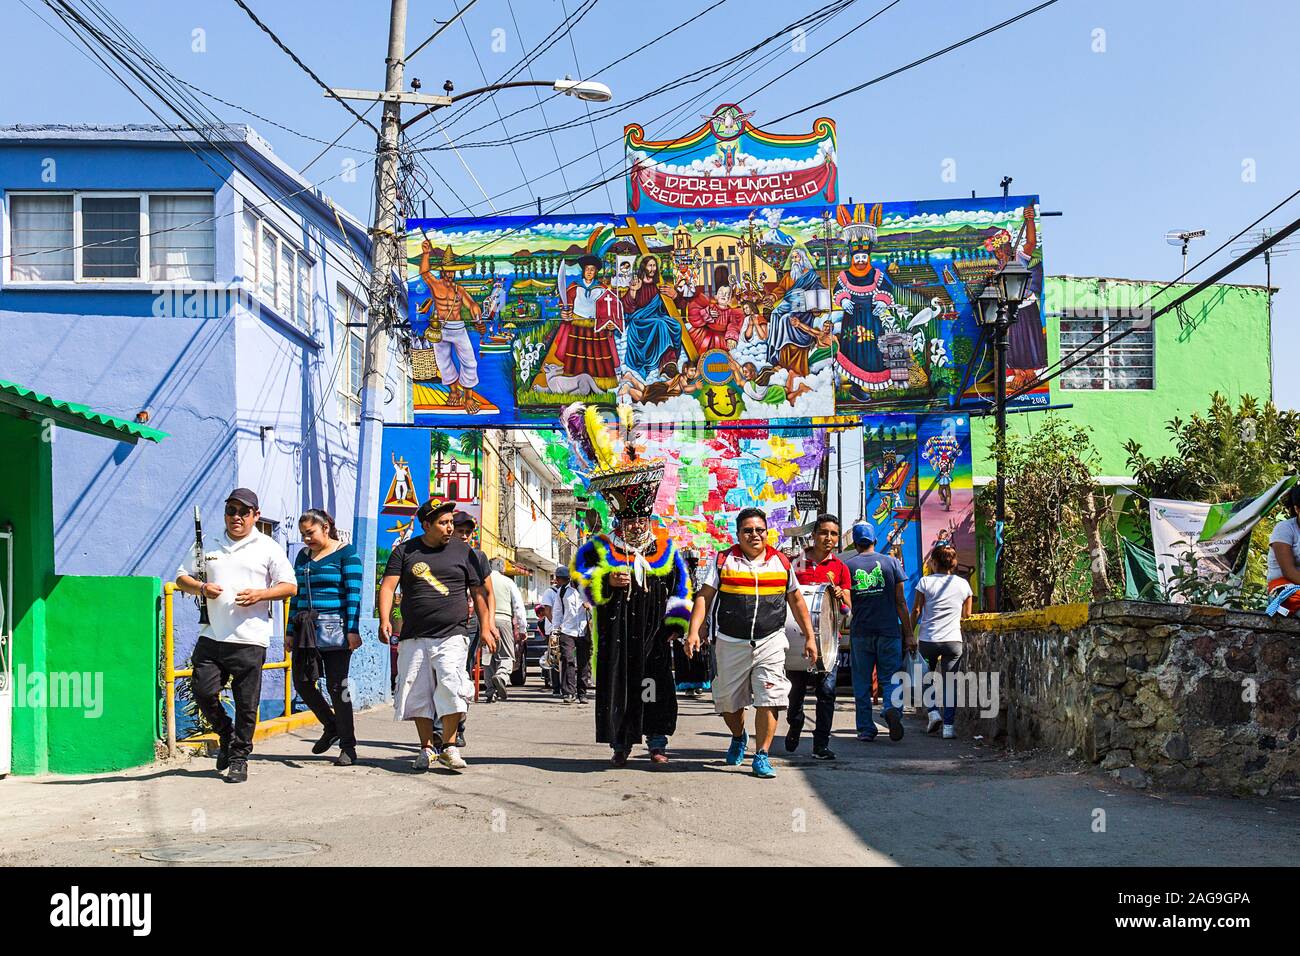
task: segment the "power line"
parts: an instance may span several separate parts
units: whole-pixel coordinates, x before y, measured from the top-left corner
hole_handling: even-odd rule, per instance
[[[521,174],[531,191],[531,183],[518,152],[513,142],[501,112],[500,106],[495,97],[491,97],[496,112],[507,142]],[[467,42],[485,86],[490,85],[477,49],[463,19],[461,25]],[[450,140],[450,136],[445,132],[445,123],[437,123],[438,128]],[[456,155],[460,157],[460,151],[456,149]],[[471,176],[477,181],[471,171]]]
[[[1297,189],[1226,240],[1172,280],[1163,285],[1145,299],[1135,311],[1142,311],[1153,302],[1155,298],[1175,285],[1238,240],[1246,233],[1300,195],[1300,189]],[[1129,330],[1103,344],[1066,368],[1063,363],[1105,335],[1104,331],[1095,333],[1082,343],[1044,369],[1043,374],[1008,398],[1014,398],[1047,382],[1095,354],[1130,332],[1144,330],[1131,325]],[[1273,246],[1276,242],[1265,244],[1270,237],[1265,234],[1247,255],[1252,257]],[[1157,315],[1168,311],[1167,306]]]
[[[452,17],[439,25],[437,29],[425,40],[405,55],[404,60],[408,63],[412,59],[442,33],[461,18],[463,14],[473,7],[479,0],[470,0],[465,6],[455,10]]]
[[[1206,279],[1201,281],[1166,305],[1152,313],[1151,322],[1166,313],[1173,310],[1194,296],[1244,265],[1300,229],[1300,219],[1296,219],[1280,231],[1266,238]],[[1137,325],[1131,324],[1125,329],[1074,361],[1063,365],[1050,375],[1042,376],[1022,387],[1008,397],[1009,401],[1050,381],[1118,341],[1139,330]],[[1258,220],[1239,232],[1235,238],[1257,224]],[[1174,283],[1167,283],[1160,292],[1169,288]],[[1300,195],[1299,189],[1287,201],[1296,195]]]
[[[903,66],[799,109],[786,114],[771,122],[775,123],[818,108],[900,74],[1001,30],[1046,8],[1055,4],[1058,0],[1043,0],[1045,1],[1014,16]]]
[[[551,131],[549,138],[558,168],[566,191],[570,189],[567,173],[559,154],[557,141],[553,131]],[[507,6],[510,13],[517,37],[524,43],[520,26],[513,5],[513,0],[507,0]],[[540,89],[534,86],[534,91],[541,114],[543,124],[549,126],[549,121],[546,114]],[[531,64],[528,69],[530,79],[536,80]],[[490,199],[485,195],[491,208],[496,211]],[[576,214],[576,207],[571,207]],[[461,153],[457,152],[458,158]],[[552,95],[562,95],[557,93]]]
[[[596,148],[597,163],[603,162],[600,152],[601,147],[598,141],[589,103],[584,101],[584,106],[587,117],[587,125],[592,137],[593,144]],[[579,60],[574,37],[574,32],[571,28],[567,33],[577,76],[582,77],[582,70]],[[612,210],[614,204],[608,181],[605,185],[606,198]],[[561,0],[562,10],[567,14],[567,0]],[[554,144],[554,138],[552,133],[552,141]]]
[[[798,23],[807,22],[806,18],[793,24],[788,24],[761,42],[721,62],[735,67],[732,72],[715,83],[710,89],[714,88],[740,72],[755,72],[781,52],[781,47],[769,52],[763,59],[749,67],[739,67],[740,63],[776,38],[782,37]],[[625,167],[607,180],[598,178],[577,189],[544,198],[544,200],[559,199],[566,197],[580,198],[606,182],[623,178],[628,171]],[[673,125],[683,113],[689,110],[698,98],[692,94],[675,107],[671,107],[649,120],[647,124],[658,122],[673,113],[673,117],[658,128],[663,129]],[[810,28],[808,32],[814,32],[834,18],[854,0],[842,1],[836,4],[831,4],[821,10],[835,9]],[[523,187],[515,186],[496,194],[493,198],[500,198]],[[596,154],[592,151],[575,158],[571,162],[577,162]],[[506,213],[527,208],[527,204],[521,204],[502,212]],[[617,162],[601,170],[601,175],[608,173],[620,163]],[[691,73],[708,72],[716,72],[716,68],[702,68]],[[734,83],[721,95],[726,96],[738,84]],[[662,147],[652,151],[650,155],[656,155],[668,147]],[[562,202],[550,211],[557,210],[566,203]]]
[[[644,51],[667,37],[675,34],[732,0],[717,0],[712,5],[692,15],[636,48],[608,63],[585,78],[595,79],[613,67]],[[505,118],[509,119],[533,109],[540,109],[542,105],[565,95],[558,92],[554,92],[535,104],[522,107],[506,114]],[[487,123],[465,133],[466,137],[482,131],[495,124]],[[547,122],[543,111],[543,123]]]
[[[243,0],[233,0],[263,32],[302,70],[329,96],[339,103],[358,121],[363,122],[378,135],[379,129],[340,97],[309,67],[287,45],[275,32],[260,19]]]
[[[103,32],[92,24],[66,0],[45,0],[46,5],[73,30],[73,34],[99,62],[102,69],[116,80],[184,145],[220,179],[226,178],[192,142],[185,139],[178,128],[172,126],[122,77],[115,72],[85,38],[75,31],[71,21],[76,22],[150,91],[234,168],[240,167],[201,127],[201,123],[190,117],[151,82],[142,69],[131,62]],[[0,258],[15,258],[54,251],[67,251],[88,247],[105,246],[128,241],[136,241],[137,235],[120,239],[78,244],[54,249],[42,249],[27,253],[7,253]],[[148,235],[161,234],[235,215],[233,211],[174,227],[152,231]],[[351,265],[323,246],[323,253],[334,260],[346,274],[351,274]],[[255,208],[270,205],[281,205],[280,199],[316,188],[309,186],[276,199],[254,204]],[[222,130],[230,128],[218,120],[206,124],[219,135],[224,135]],[[242,199],[249,198],[235,189]],[[62,9],[55,7],[56,1]]]

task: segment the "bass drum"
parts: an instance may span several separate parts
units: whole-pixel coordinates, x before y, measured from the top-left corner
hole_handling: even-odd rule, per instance
[[[788,644],[786,667],[787,671],[806,671],[810,669],[820,672],[828,670],[827,662],[834,663],[838,657],[840,641],[840,616],[838,604],[831,594],[829,585],[823,583],[798,586],[811,616],[813,633],[819,648],[819,660],[810,663],[803,655],[804,640],[799,626],[792,611],[787,610],[786,634]]]

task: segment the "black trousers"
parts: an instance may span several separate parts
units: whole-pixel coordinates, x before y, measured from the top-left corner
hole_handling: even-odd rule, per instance
[[[828,748],[831,735],[835,703],[836,668],[832,668],[828,673],[805,671],[786,671],[791,683],[791,689],[788,701],[787,719],[790,729],[802,731],[805,722],[804,703],[808,686],[814,687],[816,701],[813,740],[815,749]]]
[[[338,734],[341,748],[355,748],[356,744],[352,703],[350,694],[349,677],[351,650],[346,648],[320,652],[326,685],[333,707],[325,699],[319,688],[319,681],[306,682],[295,675],[294,687],[299,696],[321,723],[324,730]]]
[[[561,656],[561,682],[562,694],[566,696],[585,698],[589,693],[591,681],[592,640],[588,631],[577,636],[560,633],[559,641]]]
[[[194,698],[201,712],[222,739],[230,741],[230,758],[247,758],[252,750],[252,741],[259,714],[263,665],[268,649],[255,645],[216,641],[201,635],[196,644],[191,658],[193,673],[191,684]],[[235,707],[235,716],[233,721],[220,703],[219,695],[227,680],[230,680]]]

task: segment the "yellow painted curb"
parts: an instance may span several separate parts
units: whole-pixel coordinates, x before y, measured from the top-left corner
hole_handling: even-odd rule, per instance
[[[1055,627],[1071,629],[1085,625],[1089,618],[1089,605],[1085,602],[1038,609],[1005,613],[988,613],[976,614],[962,622],[964,628],[980,631],[1034,630]]]
[[[259,722],[254,733],[254,741],[262,740],[308,726],[319,726],[319,722],[310,710]],[[202,748],[206,751],[213,751],[219,746],[218,737],[215,733],[209,733],[178,741],[178,744]]]

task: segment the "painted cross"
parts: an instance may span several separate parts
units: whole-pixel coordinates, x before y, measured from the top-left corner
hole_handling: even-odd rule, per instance
[[[656,230],[652,227],[638,225],[635,217],[626,216],[626,226],[617,228],[613,231],[616,237],[631,239],[635,244],[639,252],[643,255],[649,255],[650,251],[646,242],[647,237],[656,235]]]

